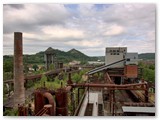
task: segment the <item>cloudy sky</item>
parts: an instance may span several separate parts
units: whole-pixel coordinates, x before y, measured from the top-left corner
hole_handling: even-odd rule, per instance
[[[155,52],[155,34],[156,22],[155,24],[156,16],[156,4],[4,4],[3,7],[3,55],[13,55],[13,44],[14,32],[23,32],[23,44],[24,54],[34,54],[40,51],[44,51],[49,47],[65,51],[67,51],[73,48],[79,50],[89,56],[98,56],[105,55],[105,47],[109,47],[113,46],[116,47],[123,46],[128,47],[128,52],[135,52],[142,53],[151,52]]]

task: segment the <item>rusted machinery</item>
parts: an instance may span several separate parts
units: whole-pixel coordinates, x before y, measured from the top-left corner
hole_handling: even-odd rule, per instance
[[[23,105],[18,105],[18,116],[27,116],[28,114],[28,108]]]
[[[46,115],[53,116],[67,116],[68,114],[68,100],[67,89],[69,89],[69,86],[66,90],[66,88],[60,88],[54,92],[52,92],[52,94],[46,89],[39,89],[35,91],[35,116],[39,116],[44,114],[45,113]],[[53,96],[53,95],[55,95],[55,100]]]
[[[62,88],[58,89],[55,93],[56,108],[56,115],[59,116],[67,116],[68,114],[68,107],[67,109],[68,102],[68,98],[66,89]]]
[[[116,84],[111,83],[109,84],[94,84],[90,83],[78,84],[70,84],[70,86],[74,87],[72,88],[77,87],[94,87],[103,88],[107,88],[108,91],[109,89],[110,106],[110,111],[112,114],[113,116],[114,114],[115,109],[114,111],[115,105],[114,107],[115,99],[115,90],[136,90],[145,91],[145,102],[148,103],[148,87],[147,83],[143,82],[144,83],[129,84],[118,85]]]
[[[45,113],[51,116],[54,116],[56,113],[56,106],[55,101],[52,95],[51,96],[51,92],[50,94],[46,89],[39,89],[35,91],[35,114],[36,116],[39,112],[40,111],[43,109],[44,109],[45,105],[49,105],[48,104],[52,106],[50,107],[49,107],[48,111]]]

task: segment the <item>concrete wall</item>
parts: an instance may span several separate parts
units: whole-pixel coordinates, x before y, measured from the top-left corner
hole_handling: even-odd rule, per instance
[[[114,62],[124,59],[126,55],[127,49],[127,47],[108,47],[106,48],[105,57],[105,64],[107,65]],[[119,63],[118,63],[110,67],[123,67],[125,63],[126,62],[121,62]]]
[[[126,65],[133,64],[138,65],[138,53],[128,53],[125,55],[127,56],[125,57],[130,59],[130,61],[126,61]]]

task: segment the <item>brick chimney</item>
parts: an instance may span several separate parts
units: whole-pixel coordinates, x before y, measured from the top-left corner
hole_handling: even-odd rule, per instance
[[[18,104],[20,104],[20,105],[24,103],[25,103],[25,94],[24,81],[23,66],[23,53],[22,38],[22,33],[20,32],[15,32],[14,35],[14,107],[18,107]]]

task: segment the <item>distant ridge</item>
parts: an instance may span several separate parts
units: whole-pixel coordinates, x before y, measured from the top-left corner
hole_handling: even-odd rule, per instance
[[[148,60],[155,59],[155,53],[141,53],[143,54],[139,54],[138,57],[139,59]]]
[[[83,53],[79,51],[74,48],[68,51],[67,52],[56,49],[54,49],[50,47],[44,51],[42,51],[32,55],[24,55],[23,59],[24,63],[35,64],[44,64],[44,52],[48,51],[50,52],[52,52],[50,51],[55,52],[56,55],[58,60],[63,62],[66,63],[70,62],[74,60],[80,61],[84,63],[88,61],[95,61],[99,60],[104,61],[105,59],[105,57],[104,56],[100,56],[92,57],[88,56]],[[143,53],[138,55],[139,59],[147,60],[151,60],[153,59],[154,61],[155,57],[155,53]],[[3,58],[4,61],[9,60],[13,61],[13,56],[9,55],[4,55]]]

